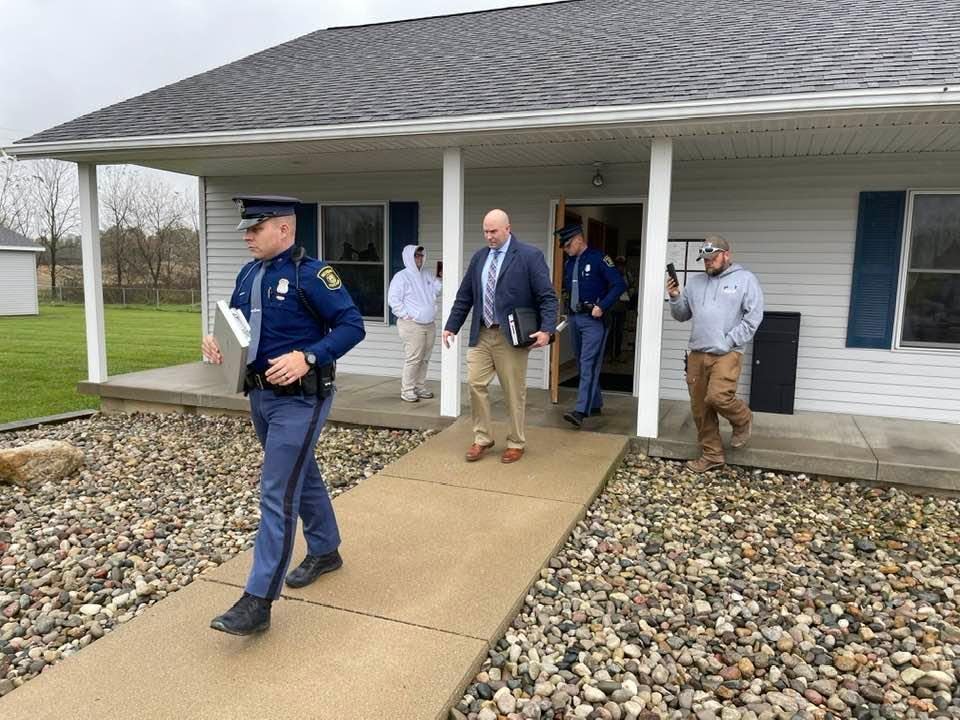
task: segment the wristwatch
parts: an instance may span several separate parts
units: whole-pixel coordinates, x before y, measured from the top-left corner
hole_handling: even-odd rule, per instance
[[[311,367],[315,366],[317,360],[316,355],[312,351],[306,350],[299,350],[303,353],[306,363]]]

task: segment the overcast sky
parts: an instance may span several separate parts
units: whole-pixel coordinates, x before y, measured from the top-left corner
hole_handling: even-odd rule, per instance
[[[317,29],[510,6],[536,4],[537,0],[351,0],[37,0],[0,0],[0,147],[83,114],[226,63]]]

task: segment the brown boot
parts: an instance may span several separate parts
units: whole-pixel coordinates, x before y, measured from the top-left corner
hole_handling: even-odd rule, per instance
[[[492,442],[487,445],[483,445],[476,443],[472,444],[465,455],[465,459],[469,462],[473,462],[479,460],[487,450],[493,447],[495,443]]]
[[[710,460],[704,457],[697,458],[699,459],[687,461],[686,467],[696,473],[704,473],[708,471],[722,467],[725,463],[722,461],[716,461]]]
[[[750,440],[752,433],[752,414],[750,419],[742,426],[734,428],[731,439],[731,447],[735,449],[743,448]]]

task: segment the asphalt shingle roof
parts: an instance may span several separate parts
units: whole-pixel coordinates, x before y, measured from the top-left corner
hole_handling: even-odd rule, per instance
[[[16,232],[4,226],[0,225],[0,246],[12,247],[40,248],[39,244]]]
[[[250,129],[268,129],[524,111],[859,89],[951,85],[960,84],[960,3],[938,0],[690,0],[578,0],[566,2],[364,26],[320,30],[243,59],[97,111],[20,141],[37,142]]]

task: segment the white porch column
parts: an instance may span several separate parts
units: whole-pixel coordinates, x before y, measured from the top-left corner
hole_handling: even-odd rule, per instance
[[[441,330],[451,310],[460,281],[463,249],[464,187],[464,172],[461,148],[446,148],[443,153],[442,198],[442,256],[444,268],[440,325]],[[460,380],[461,346],[466,340],[468,328],[464,328],[449,349],[441,347],[441,388],[440,407],[441,415],[447,417],[459,417],[461,408],[461,385]]]
[[[88,380],[92,382],[104,382],[107,378],[107,361],[105,345],[104,314],[102,288],[101,255],[96,164],[78,163],[82,261],[84,284],[84,300],[88,374]]]
[[[661,350],[665,284],[665,270],[669,224],[672,166],[672,140],[668,138],[655,138],[652,142],[644,239],[642,249],[642,288],[638,310],[636,371],[638,394],[637,436],[655,438],[658,433]]]

